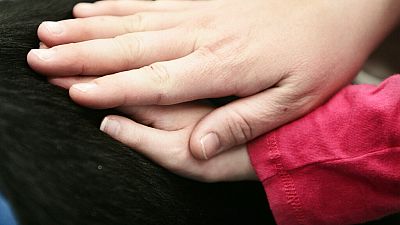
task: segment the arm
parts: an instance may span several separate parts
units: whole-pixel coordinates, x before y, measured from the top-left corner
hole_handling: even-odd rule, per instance
[[[400,211],[400,74],[388,79],[378,87],[366,85],[355,85],[347,87],[336,95],[327,103],[308,115],[271,133],[261,137],[249,145],[249,152],[252,163],[267,192],[269,202],[278,223],[283,225],[302,224],[356,224],[379,218]]]

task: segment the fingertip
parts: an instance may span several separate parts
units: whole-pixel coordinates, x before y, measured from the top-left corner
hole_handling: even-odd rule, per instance
[[[221,146],[221,144],[220,139],[218,134],[214,132],[209,132],[203,135],[202,135],[200,139],[201,151],[203,155],[204,159],[208,159],[219,153]]]
[[[98,90],[98,85],[95,83],[80,83],[72,85],[71,89],[74,89],[82,93],[86,93],[84,94],[91,92],[96,91],[97,88]]]
[[[45,62],[51,60],[51,59],[55,54],[55,52],[53,50],[49,49],[33,49],[29,51],[26,58],[28,63],[32,68],[33,69],[41,73],[45,71],[43,64]]]
[[[35,58],[40,59],[42,61],[47,61],[52,59],[55,55],[55,50],[51,49],[33,49],[27,54],[31,56],[31,57],[35,56]]]
[[[204,150],[204,143],[201,142],[201,136],[196,134],[193,132],[191,137],[190,140],[189,147],[190,145],[190,151],[194,158],[201,160],[207,160],[211,157],[209,156],[208,156]]]
[[[63,25],[62,21],[57,22],[49,21],[43,21],[39,26],[37,32],[37,34],[40,40],[46,45],[50,47],[57,45],[59,39],[63,37],[66,30],[65,26]]]
[[[28,52],[27,57],[27,61],[31,68],[37,72],[44,75],[49,76],[71,76],[79,74],[79,68],[73,68],[74,61],[66,59],[66,57],[62,54],[58,54],[58,50],[55,48],[51,48],[47,49],[41,48],[43,49],[33,49]]]
[[[68,76],[66,77],[49,77],[48,80],[51,84],[67,89],[70,89],[72,85],[82,83],[89,83],[98,78],[95,76]]]
[[[219,136],[217,133],[210,131],[212,132],[208,132],[198,135],[196,135],[193,139],[193,144],[190,145],[193,156],[198,159],[204,160],[208,160],[212,158],[220,152],[221,152],[221,144]]]
[[[191,135],[190,140],[190,149],[194,157],[198,159],[207,160],[213,158],[225,150],[224,145],[223,146],[224,140],[222,135],[221,137],[221,131],[219,126],[224,126],[220,123],[223,121],[223,118],[216,117],[215,111],[208,114],[200,120],[194,129]]]
[[[165,131],[160,130],[145,126],[130,119],[122,116],[114,115],[109,115],[104,118],[100,126],[100,130],[120,142],[146,155],[152,159],[156,161],[161,163],[171,157],[168,151],[162,151],[163,147],[168,149],[168,145],[173,141],[170,133]]]
[[[32,66],[31,64],[33,64],[34,57],[37,57],[34,55],[33,54],[31,49],[26,56],[26,59],[29,65]]]
[[[102,120],[100,127],[100,129],[102,132],[106,132],[107,124],[107,123],[109,119],[110,118],[106,117]]]
[[[47,30],[45,28],[43,24],[46,22],[42,22],[38,27],[37,30],[37,34],[39,38],[42,41],[40,42],[46,43],[48,38],[47,36],[48,34],[47,35]]]
[[[37,57],[33,55],[32,50],[30,50],[26,56],[26,61],[31,68],[34,69],[35,64],[34,60],[36,60],[33,58]]]
[[[100,87],[96,82],[90,82],[88,83],[81,83],[73,84],[69,90],[69,94],[72,100],[81,105],[90,108],[99,109],[114,108],[121,105],[121,99],[118,92],[114,92],[104,87]]]
[[[92,83],[77,83],[79,84],[74,84],[70,87],[69,92],[69,94],[72,100],[80,105],[91,108],[103,108],[99,106],[95,96],[97,91],[95,90],[97,86],[96,84]]]
[[[108,116],[104,118],[100,126],[100,130],[105,133],[117,139],[118,139],[118,136],[121,130],[121,122],[117,116]]]

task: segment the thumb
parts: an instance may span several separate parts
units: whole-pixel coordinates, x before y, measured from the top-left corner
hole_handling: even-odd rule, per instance
[[[201,159],[208,159],[222,152],[240,144],[244,144],[262,134],[272,130],[303,115],[311,109],[310,98],[291,93],[294,91],[284,87],[276,87],[264,91],[255,95],[240,99],[219,108],[215,110],[203,118],[197,125],[192,133],[190,141],[190,149],[194,157]]]

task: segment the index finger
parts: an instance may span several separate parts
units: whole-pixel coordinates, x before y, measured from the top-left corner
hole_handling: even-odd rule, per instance
[[[213,62],[212,57],[206,56],[198,51],[187,56],[174,60],[156,63],[139,69],[128,71],[106,76],[96,79],[90,83],[76,84],[71,87],[70,92],[72,99],[78,103],[88,107],[97,108],[111,108],[119,106],[140,105],[168,105],[205,98],[225,96],[231,94],[233,85],[229,85],[220,87],[221,80],[217,78],[210,79],[210,75],[215,74],[221,75],[216,72],[218,68]]]
[[[70,90],[70,95],[74,101],[82,105],[93,108],[112,108],[120,106],[147,105],[168,105],[191,101],[200,99],[221,97],[233,95],[242,96],[248,96],[257,93],[275,83],[274,79],[263,76],[263,79],[246,79],[242,76],[232,76],[229,66],[221,63],[221,59],[216,56],[208,50],[201,48],[186,56],[178,59],[169,61],[153,63],[152,65],[133,70],[106,76],[96,79],[89,83],[77,84],[73,85]],[[244,93],[242,89],[246,89]]]

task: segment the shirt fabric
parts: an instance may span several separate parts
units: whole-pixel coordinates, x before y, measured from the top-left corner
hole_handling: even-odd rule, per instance
[[[248,147],[251,162],[267,194],[268,200],[276,221],[280,225],[311,225],[322,224],[326,225],[355,224],[373,220],[394,213],[400,212],[400,75],[395,75],[387,79],[378,86],[366,85],[350,85],[341,90],[326,103],[309,114],[300,119],[262,136],[250,143]]]

